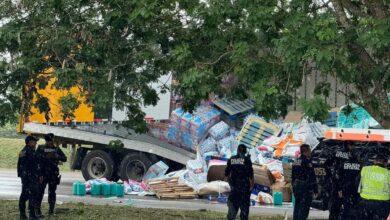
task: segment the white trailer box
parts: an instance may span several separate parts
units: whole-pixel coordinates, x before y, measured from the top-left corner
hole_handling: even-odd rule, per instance
[[[166,91],[166,93],[162,94],[161,91],[162,87],[165,85],[169,88],[171,87],[172,81],[172,75],[170,74],[166,74],[168,75],[161,76],[158,80],[157,82],[151,84],[152,88],[155,89],[158,94],[159,100],[156,106],[142,106],[142,110],[144,111],[146,115],[145,118],[157,120],[164,120],[169,119],[170,103],[171,97],[171,93],[170,91]],[[125,121],[127,118],[127,109],[121,110],[114,108],[113,107],[112,114],[112,120],[115,121]]]

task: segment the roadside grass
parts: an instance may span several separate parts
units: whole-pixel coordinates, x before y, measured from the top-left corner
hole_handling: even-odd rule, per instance
[[[87,205],[82,203],[65,203],[56,207],[56,215],[52,217],[45,216],[45,219],[61,220],[64,219],[89,219],[93,220],[106,219],[114,220],[129,219],[133,219],[152,220],[156,219],[161,220],[172,220],[183,219],[187,220],[220,219],[226,219],[226,214],[217,212],[205,211],[192,211],[172,210],[164,209],[138,208],[126,206],[91,205]],[[4,200],[0,202],[0,219],[18,219],[19,216],[18,205],[17,201],[10,201]],[[250,220],[279,220],[284,218],[281,216],[251,216]],[[44,203],[42,209],[44,215],[46,215],[47,203]]]
[[[23,136],[21,137],[14,136],[8,137],[0,136],[0,168],[7,169],[16,169],[17,165],[18,155],[20,151],[24,146],[24,140]],[[69,163],[67,162],[60,166],[60,170],[63,171],[70,171]],[[68,159],[69,157],[70,152],[68,148],[61,148],[61,150],[67,155]],[[45,142],[41,139],[38,144],[42,144]]]
[[[0,137],[11,138],[24,138],[24,135],[20,134],[16,132],[17,126],[18,125],[11,124],[7,124],[2,127],[0,127]]]

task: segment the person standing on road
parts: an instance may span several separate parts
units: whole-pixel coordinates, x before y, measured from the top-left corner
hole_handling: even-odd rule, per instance
[[[227,177],[229,184],[231,188],[231,192],[228,199],[228,212],[227,219],[230,220],[236,219],[237,214],[240,208],[241,211],[240,214],[240,220],[247,220],[249,216],[250,200],[250,196],[251,190],[254,185],[254,175],[253,170],[252,163],[249,156],[246,156],[247,150],[246,146],[242,144],[238,146],[237,155],[233,156],[228,160],[227,165],[225,172],[225,176]]]
[[[339,165],[335,167],[335,171],[337,174],[338,180],[335,186],[337,190],[337,196],[340,198],[342,206],[341,213],[341,219],[345,220],[357,218],[356,214],[360,198],[358,192],[358,188],[359,182],[358,178],[361,168],[361,166],[357,159],[352,152],[355,147],[353,142],[345,142],[344,151],[336,151],[336,157],[340,160],[336,163]]]
[[[313,195],[316,195],[318,192],[316,178],[313,167],[311,161],[311,151],[310,146],[306,144],[302,144],[300,147],[301,156],[296,160],[292,167],[292,179],[293,193],[295,198],[295,202],[293,214],[293,220],[303,220],[307,219],[309,214],[311,203],[313,199]]]
[[[46,186],[48,185],[48,195],[49,211],[49,215],[53,215],[56,201],[56,191],[57,187],[60,183],[61,176],[60,175],[58,166],[60,162],[66,162],[67,158],[60,148],[54,145],[53,138],[54,140],[54,136],[51,132],[50,134],[45,135],[44,140],[45,138],[46,144],[38,147],[37,152],[37,156],[39,161],[39,165],[41,168],[43,176],[43,183],[41,184],[39,196],[39,207],[37,211],[39,216],[43,216],[41,210],[41,205],[43,198]]]
[[[342,199],[342,192],[344,184],[343,175],[350,172],[344,172],[344,164],[348,164],[352,162],[357,162],[352,157],[352,151],[354,147],[353,143],[345,142],[344,141],[344,145],[340,147],[335,152],[333,156],[333,163],[334,171],[332,177],[332,189],[330,201],[329,214],[329,220],[336,220],[340,218],[342,214],[345,215],[346,213],[344,210],[342,213],[342,207],[343,203],[347,204],[349,195],[352,193],[345,192],[346,195]],[[349,185],[350,180],[345,180]],[[358,175],[355,175],[354,181]]]
[[[376,155],[373,165],[363,167],[360,176],[359,192],[362,199],[361,203],[363,208],[363,212],[362,215],[363,219],[367,219],[384,220],[389,216],[390,212],[390,170],[385,167],[386,159],[383,155]]]
[[[21,179],[22,185],[22,191],[20,196],[19,203],[20,219],[27,219],[26,212],[26,202],[29,201],[29,215],[30,219],[38,219],[35,212],[38,204],[39,182],[42,181],[38,164],[36,158],[35,149],[38,139],[32,136],[27,136],[25,140],[26,146],[21,150],[19,154],[19,158],[17,164],[17,171],[18,175]]]

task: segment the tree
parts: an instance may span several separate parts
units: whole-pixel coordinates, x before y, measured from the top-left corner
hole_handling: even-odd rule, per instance
[[[320,71],[323,75],[330,75],[353,88],[353,92],[345,94],[351,101],[362,106],[386,128],[390,128],[390,107],[387,97],[390,84],[390,14],[388,1],[375,0],[367,1],[335,0],[328,1],[280,0],[268,1],[258,0],[256,1],[206,1],[202,3],[190,3],[186,1],[182,4],[187,14],[187,22],[186,34],[180,37],[180,44],[173,49],[173,55],[180,83],[177,90],[184,96],[185,106],[189,108],[211,94],[245,97],[255,99],[257,111],[267,118],[283,117],[287,112],[287,107],[292,101],[291,93],[300,86],[304,75],[314,70]],[[329,94],[326,88],[328,83],[324,82],[317,87],[315,99],[304,103],[304,110],[311,110],[307,115],[323,117],[322,113],[317,114],[314,110],[323,111],[323,99]]]
[[[120,109],[126,107],[130,108],[128,125],[136,125],[143,122],[143,114],[139,106],[156,104],[158,97],[156,91],[150,87],[150,83],[155,81],[162,75],[168,72],[165,57],[165,49],[170,32],[177,27],[181,28],[181,22],[172,15],[175,11],[175,2],[147,0],[143,1],[113,0],[2,0],[0,4],[0,79],[0,107],[5,115],[14,115],[15,109],[20,109],[20,114],[29,115],[30,106],[34,105],[44,112],[48,110],[47,102],[37,92],[37,88],[44,88],[52,78],[56,78],[55,87],[59,89],[68,89],[74,86],[78,86],[89,104],[102,111],[113,104]],[[64,117],[71,115],[70,110],[78,106],[75,99],[68,98],[62,99]],[[12,117],[2,115],[1,122],[9,121]],[[46,73],[49,68],[53,68],[55,72],[51,74]],[[23,98],[15,98],[14,93]],[[146,126],[135,126],[142,129]]]
[[[147,0],[20,0],[17,4],[10,0],[0,2],[0,21],[4,22],[0,30],[0,53],[9,54],[9,59],[3,59],[0,68],[0,97],[21,92],[26,102],[6,98],[0,99],[0,103],[21,108],[23,112],[27,112],[29,101],[37,95],[34,89],[38,85],[45,85],[48,81],[41,75],[46,68],[53,67],[57,78],[56,88],[69,88],[75,85],[81,86],[89,104],[97,106],[113,102],[117,108],[130,108],[128,125],[137,125],[138,130],[144,130],[145,126],[140,124],[144,115],[140,109],[141,104],[155,104],[157,100],[156,92],[148,85],[170,71],[179,82],[175,91],[184,97],[184,107],[190,111],[202,100],[214,94],[242,98],[251,98],[256,101],[256,110],[265,117],[271,119],[285,116],[292,101],[292,92],[301,86],[304,75],[316,69],[325,75],[331,75],[354,88],[353,92],[346,94],[350,100],[362,106],[386,128],[390,128],[390,108],[387,98],[390,82],[389,66],[390,62],[390,30],[389,5],[386,1],[374,0],[353,1],[349,0],[290,0],[220,1],[216,0],[200,1],[189,0],[171,1]],[[327,94],[326,82],[316,89],[315,99],[303,103],[309,111],[306,115],[323,118],[323,113],[317,112]],[[105,90],[114,96],[106,95]]]

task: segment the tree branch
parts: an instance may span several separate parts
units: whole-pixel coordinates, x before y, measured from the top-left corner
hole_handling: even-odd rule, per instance
[[[384,19],[389,15],[388,8],[389,6],[384,4],[380,1],[376,0],[363,0],[364,5],[366,5],[371,16],[372,16],[378,19]]]
[[[346,10],[352,14],[353,16],[358,17],[363,17],[367,16],[360,7],[350,0],[342,0],[342,4]]]
[[[348,29],[350,28],[350,24],[348,19],[345,13],[344,8],[343,8],[341,3],[340,0],[331,0],[335,10],[334,11],[337,19],[340,25],[346,29]]]
[[[228,51],[220,55],[217,59],[218,60],[212,61],[214,62],[209,62],[203,63],[201,64],[208,65],[215,65],[217,63],[223,58],[229,54],[233,52],[234,51]]]

